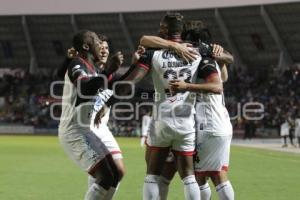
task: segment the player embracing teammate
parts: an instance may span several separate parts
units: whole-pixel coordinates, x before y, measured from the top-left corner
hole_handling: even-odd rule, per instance
[[[181,93],[173,94],[169,89],[169,81],[183,78],[189,82],[194,82],[196,78],[196,72],[201,59],[200,54],[194,55],[195,59],[193,62],[186,62],[186,60],[179,57],[176,52],[169,49],[148,50],[143,54],[135,65],[133,65],[129,72],[123,80],[136,83],[142,79],[147,73],[151,74],[154,84],[156,94],[158,97],[155,102],[152,121],[150,127],[150,133],[147,138],[147,144],[149,147],[149,155],[147,165],[147,172],[144,183],[143,199],[159,199],[160,175],[162,171],[162,167],[171,149],[176,155],[176,162],[179,173],[183,182],[184,188],[185,198],[189,200],[196,200],[200,199],[200,191],[194,175],[193,158],[195,147],[195,124],[194,115],[195,111],[194,104],[195,98],[188,91]],[[176,50],[180,49],[181,35],[183,28],[183,16],[175,12],[175,14],[167,14],[163,19],[161,23],[161,31],[164,31],[167,36],[172,42],[172,48]],[[127,92],[126,87],[115,88],[118,94]],[[113,96],[106,104],[110,105],[117,101]],[[104,106],[100,112],[99,116],[103,115],[105,108]],[[191,49],[187,51],[199,51],[199,49],[195,50]],[[182,56],[189,55],[183,52]]]
[[[73,38],[73,46],[78,55],[69,61],[65,70],[63,95],[62,100],[62,113],[59,128],[59,138],[61,143],[69,157],[73,160],[85,171],[91,176],[88,190],[85,196],[85,200],[107,200],[111,199],[122,176],[122,170],[113,157],[111,151],[112,146],[119,150],[118,145],[112,139],[111,147],[108,146],[106,140],[100,140],[95,133],[105,130],[105,124],[100,128],[91,129],[91,124],[95,125],[93,119],[98,111],[113,94],[112,90],[107,89],[108,81],[112,75],[112,73],[122,62],[115,62],[110,68],[114,70],[106,69],[99,69],[99,63],[105,64],[108,55],[107,42],[99,39],[96,33],[85,30],[77,33]],[[106,131],[106,137],[110,136],[108,131]],[[117,61],[121,61],[118,57]],[[118,152],[120,158],[120,152]]]
[[[227,174],[229,163],[230,146],[232,135],[232,128],[229,116],[224,103],[223,86],[222,81],[227,81],[227,71],[226,64],[233,63],[233,57],[221,47],[217,45],[213,45],[213,53],[207,57],[202,59],[198,69],[198,74],[197,83],[188,82],[182,79],[174,80],[170,80],[170,87],[173,92],[196,92],[196,113],[195,117],[196,125],[196,145],[195,168],[196,178],[201,191],[201,199],[208,200],[211,198],[211,191],[206,179],[211,178],[216,188],[216,190],[221,200],[234,200],[234,194],[233,189],[228,179]],[[189,21],[186,25],[186,29],[183,35],[185,40],[195,45],[206,46],[203,42],[211,44],[211,36],[208,30],[201,21]],[[167,199],[168,186],[177,169],[171,165],[168,159],[160,178],[160,199]],[[162,43],[166,47],[172,44],[172,43],[153,36],[144,36],[141,41],[142,45],[153,47],[162,47]]]
[[[226,64],[231,63],[234,58],[217,45],[211,46],[200,42],[200,28],[196,26],[185,33],[185,39],[193,43],[194,47],[186,47],[181,39],[184,23],[182,14],[176,13],[168,13],[162,20],[160,26],[160,34],[165,39],[150,37],[146,41],[153,47],[157,47],[162,49],[148,49],[143,53],[126,74],[118,80],[129,81],[134,84],[141,80],[147,73],[151,73],[157,98],[154,105],[153,114],[147,139],[147,172],[144,183],[143,200],[149,200],[166,199],[167,188],[164,192],[162,182],[167,179],[163,177],[163,167],[170,151],[174,154],[175,165],[174,169],[178,171],[184,186],[185,200],[209,200],[212,196],[206,179],[211,177],[221,200],[234,200],[233,190],[227,176],[232,129],[228,114],[224,104],[222,77],[221,71],[226,71]],[[61,121],[59,128],[59,138],[68,155],[93,177],[84,200],[111,199],[120,180],[118,168],[105,144],[99,138],[101,134],[105,133],[106,128],[98,128],[104,123],[102,118],[107,115],[110,106],[119,101],[113,96],[113,91],[106,88],[107,80],[111,80],[111,72],[104,70],[99,71],[95,66],[101,59],[102,42],[94,32],[84,31],[74,35],[73,46],[79,54],[69,65],[65,78]],[[115,88],[118,95],[127,94],[128,87],[120,85]],[[195,149],[197,150],[194,160]]]

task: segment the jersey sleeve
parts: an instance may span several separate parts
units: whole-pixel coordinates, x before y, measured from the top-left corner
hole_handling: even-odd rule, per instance
[[[107,84],[104,83],[107,82],[107,78],[102,77],[104,76],[90,76],[88,70],[87,66],[75,58],[70,64],[68,68],[68,74],[69,78],[74,85],[79,89],[80,89],[81,94],[88,96],[95,95],[99,89],[107,89],[103,87]],[[104,73],[100,73],[106,76],[107,77],[107,76],[104,71]]]
[[[200,42],[198,47],[200,55],[203,57],[211,57],[212,55],[212,47],[209,45],[205,43],[201,42]]]
[[[68,67],[68,73],[69,79],[70,79],[72,83],[76,85],[78,80],[84,79],[88,79],[88,70],[86,66],[82,63],[75,59],[73,59],[70,63]]]
[[[198,68],[198,78],[205,79],[205,80],[209,80],[209,78],[215,75],[218,75],[217,65],[215,61],[215,60],[211,59],[213,58],[206,57],[201,60],[201,61]]]
[[[146,50],[144,54],[142,54],[136,65],[137,66],[143,68],[147,71],[149,71],[151,68],[152,59],[154,54],[154,50],[150,49],[152,50]]]

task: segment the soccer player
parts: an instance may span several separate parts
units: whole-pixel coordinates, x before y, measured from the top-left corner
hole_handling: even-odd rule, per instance
[[[123,161],[123,159],[120,148],[112,134],[107,125],[109,117],[110,111],[109,113],[109,109],[105,115],[103,123],[94,126],[94,118],[96,113],[91,114],[91,129],[101,140],[112,155],[113,160],[111,160],[109,156],[108,158],[110,162],[110,166],[114,172],[115,175],[120,182],[125,173],[125,167]],[[117,78],[117,75],[114,73],[119,67],[123,62],[124,58],[121,52],[118,52],[110,58],[109,65],[107,62],[109,55],[109,51],[108,38],[104,35],[98,34],[98,36],[101,41],[101,47],[99,53],[100,53],[98,62],[96,64],[96,69],[99,74],[105,70],[110,74],[109,79],[112,80]],[[78,52],[74,48],[70,48],[68,51],[67,57],[64,62],[62,68],[57,72],[60,78],[66,71],[68,66],[74,57],[78,56]],[[116,182],[113,187],[110,188],[108,194],[106,195],[106,199],[112,198],[117,188]],[[96,180],[89,174],[88,181],[88,187],[90,187]],[[101,99],[98,100],[101,101]]]
[[[210,33],[201,21],[187,21],[186,24],[186,30],[183,35],[185,39],[192,43],[198,43],[200,38],[203,43],[211,44],[211,39]],[[222,81],[226,81],[228,77],[227,71],[225,63],[229,63],[232,62],[232,55],[223,55],[223,49],[217,45],[213,45],[213,51],[215,58],[217,58],[222,66],[222,73],[218,72]],[[172,167],[172,163],[167,162],[165,166],[166,169],[162,175],[161,188],[162,192],[161,195],[161,199],[166,199],[168,188],[168,186],[176,171],[176,168]],[[220,80],[216,79],[207,84],[197,85],[201,87],[205,94],[208,92],[219,92],[218,90],[222,89],[222,85],[220,85]],[[198,181],[200,186],[201,194],[201,199],[210,199],[211,193],[209,186],[206,181],[200,182],[199,177],[202,175],[198,175]],[[214,61],[210,59],[205,59],[201,63],[200,68],[198,73],[201,77],[204,74],[212,73],[209,70],[210,61],[214,66]],[[186,82],[177,80],[176,81],[171,81],[170,87],[175,91],[181,90],[186,90]],[[152,38],[145,38],[147,44],[151,44],[154,48],[156,45]],[[202,116],[202,112],[197,109],[197,123],[199,126],[199,120],[205,116]],[[220,102],[216,101],[219,105],[215,104],[212,106],[212,110],[216,110],[220,108]],[[221,106],[221,110],[219,112],[221,117],[227,117],[223,115],[224,106]],[[226,120],[225,119],[225,127],[231,121]],[[209,99],[209,95],[207,95],[205,99]],[[229,136],[231,133],[229,130],[228,132]],[[217,185],[219,185],[217,181],[215,181]],[[200,69],[205,68],[205,71]],[[224,199],[224,196],[219,198]],[[217,72],[215,69],[213,72]],[[215,160],[219,160],[216,157]],[[203,62],[207,62],[206,64]]]
[[[124,80],[132,81],[135,83],[142,79],[148,71],[151,73],[156,93],[160,98],[156,100],[152,121],[150,127],[150,133],[147,139],[147,144],[150,148],[149,159],[147,165],[147,174],[145,178],[144,186],[143,199],[159,199],[159,180],[162,167],[171,148],[175,153],[175,157],[179,174],[184,184],[185,199],[191,200],[200,199],[200,192],[194,175],[193,162],[193,156],[195,147],[194,110],[194,98],[190,97],[190,92],[179,93],[172,96],[169,90],[169,81],[180,77],[185,79],[189,82],[194,82],[196,71],[201,59],[201,55],[195,55],[195,60],[189,64],[185,60],[180,58],[175,52],[168,49],[162,49],[160,50],[148,50],[142,55],[137,64],[131,71],[131,72]],[[161,25],[165,30],[170,40],[174,42],[181,42],[181,34],[183,26],[182,15],[177,14],[167,14],[162,20]],[[108,101],[108,105],[112,104],[114,97]],[[118,92],[124,89],[117,89]],[[100,119],[102,114],[99,112]]]
[[[288,147],[287,142],[287,137],[291,136],[290,135],[290,125],[286,119],[281,125],[280,128],[280,135],[283,139],[283,143],[282,147],[285,148],[283,147]],[[291,145],[292,143],[292,138],[291,140]]]
[[[109,189],[118,183],[118,177],[116,177],[110,164],[112,159],[111,155],[103,143],[90,129],[90,124],[91,118],[90,114],[96,106],[94,105],[95,99],[101,99],[97,105],[99,107],[113,95],[112,91],[104,88],[105,82],[109,74],[104,70],[100,77],[95,65],[100,59],[101,42],[97,35],[91,31],[86,30],[77,33],[73,38],[73,46],[78,53],[78,57],[71,60],[64,78],[64,85],[62,103],[62,112],[59,127],[59,139],[69,157],[77,163],[82,169],[95,178],[95,182],[89,187],[84,200],[90,200],[111,199],[106,195],[110,196]]]
[[[193,160],[195,132],[194,127],[194,110],[193,105],[194,101],[189,92],[178,93],[173,96],[167,91],[169,81],[180,78],[184,78],[189,82],[193,82],[201,57],[197,56],[195,61],[190,63],[186,63],[173,52],[164,49],[156,51],[147,51],[148,54],[141,58],[139,65],[145,67],[152,67],[152,75],[154,82],[156,93],[160,94],[160,98],[156,103],[157,109],[159,113],[156,113],[158,118],[154,117],[151,123],[149,133],[147,140],[147,144],[150,148],[150,152],[147,169],[147,173],[144,184],[144,199],[155,199],[159,198],[159,193],[160,175],[162,171],[162,167],[169,153],[170,148],[174,153],[178,171],[184,185],[185,199],[200,199],[199,189],[196,183],[193,168]],[[171,41],[182,42],[181,37],[183,26],[182,16],[177,13],[175,14],[167,14],[161,22],[161,27],[165,27],[168,36]]]
[[[221,69],[214,59],[216,59],[220,63],[222,67],[233,62],[233,57],[230,55],[226,55],[222,56],[223,51],[220,56],[218,55],[213,58],[206,58],[202,60],[199,67],[197,84],[189,83],[179,80],[172,81],[169,86],[175,91],[192,91],[197,93],[196,102],[196,147],[197,153],[195,161],[195,169],[197,181],[200,187],[201,193],[201,199],[208,200],[211,198],[211,194],[207,179],[210,178],[214,184],[220,200],[234,200],[234,192],[227,175],[229,163],[230,146],[232,135],[232,127],[228,113],[224,103],[223,87],[222,80]],[[201,26],[199,26],[191,31],[190,36],[186,35],[186,39],[193,41],[193,37],[200,39],[200,32]]]
[[[300,149],[300,118],[299,117],[295,119],[295,137],[297,138],[298,142],[298,146]]]
[[[113,160],[110,160],[110,165],[114,172],[114,173],[118,180],[120,182],[125,173],[125,168],[121,151],[119,146],[117,142],[109,129],[107,124],[109,119],[110,112],[110,108],[106,113],[101,124],[95,125],[94,122],[94,118],[96,114],[96,109],[91,115],[91,122],[90,126],[91,130],[95,133],[98,138],[100,138],[112,156]],[[120,66],[123,62],[124,58],[121,52],[115,53],[110,60],[110,65],[106,65],[109,55],[109,48],[108,39],[106,36],[97,34],[101,42],[101,46],[99,58],[99,62],[97,62],[98,72],[107,71],[113,72],[116,68],[112,70],[107,68],[113,66]],[[114,184],[109,190],[108,194],[106,195],[105,199],[111,199],[115,193],[118,185]],[[88,184],[89,188],[94,182],[95,184],[96,179],[89,175],[89,179]],[[113,74],[108,79],[114,79]],[[108,157],[109,160],[112,157]]]

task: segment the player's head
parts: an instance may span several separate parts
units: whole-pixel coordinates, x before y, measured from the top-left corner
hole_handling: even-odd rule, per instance
[[[207,26],[200,20],[188,20],[190,21],[186,21],[184,25],[184,30],[182,34],[182,38],[187,41],[190,42],[194,43],[203,42],[207,44],[210,44],[212,39],[211,36],[211,34]]]
[[[77,32],[73,38],[73,46],[75,49],[75,50],[79,52],[79,54],[85,55],[88,54],[92,55],[94,58],[95,62],[98,62],[100,58],[99,58],[101,46],[101,42],[99,38],[95,32],[87,30],[85,30]]]
[[[98,34],[98,36],[101,42],[101,46],[99,58],[99,64],[101,65],[106,64],[109,54],[109,48],[108,37],[104,35],[100,34]]]
[[[160,23],[160,28],[159,33],[160,37],[165,38],[169,38],[175,35],[181,35],[183,28],[184,23],[183,20],[183,16],[179,13],[167,13],[162,19]]]

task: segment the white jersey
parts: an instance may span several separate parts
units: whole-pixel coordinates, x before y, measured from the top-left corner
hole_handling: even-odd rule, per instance
[[[91,115],[101,108],[112,94],[112,92],[104,90],[99,93],[99,89],[103,84],[103,79],[99,77],[94,67],[81,58],[74,58],[69,65],[65,78],[62,103],[62,113],[59,128],[59,138],[60,142],[71,159],[75,161],[79,166],[93,176],[102,159],[104,159],[109,152],[107,148],[104,144],[90,129]]]
[[[285,122],[281,124],[280,131],[280,135],[283,136],[288,136],[289,135],[290,127],[289,123],[287,122]]]
[[[197,93],[196,102],[196,123],[197,131],[200,132],[209,133],[216,136],[221,136],[232,135],[232,127],[227,109],[226,110],[224,99],[224,94],[206,93]],[[204,65],[201,65],[198,73],[200,76],[197,82],[202,83],[211,77],[209,76],[218,75],[221,79],[221,74],[220,69],[218,65],[215,61],[209,60],[205,64],[205,60],[203,60]]]
[[[60,122],[59,127],[59,133],[68,132],[72,130],[76,130],[89,131],[89,126],[90,119],[89,114],[93,107],[93,103],[84,99],[80,97],[79,93],[81,93],[77,87],[77,81],[84,77],[88,77],[95,76],[96,72],[94,68],[92,68],[81,59],[77,59],[72,60],[69,66],[67,73],[65,74],[64,83],[62,103],[62,110]]]
[[[155,103],[156,109],[154,110],[153,117],[164,122],[166,124],[171,128],[179,132],[186,133],[194,132],[194,118],[195,108],[194,110],[195,95],[192,95],[189,91],[181,93],[178,93],[172,96],[169,91],[169,81],[179,79],[183,80],[187,82],[195,82],[197,69],[201,60],[201,56],[199,55],[196,60],[189,64],[184,62],[175,52],[165,49],[161,50],[147,50],[145,54],[142,55],[139,61],[138,66],[143,67],[149,70],[151,74],[154,85],[155,91]]]
[[[97,92],[97,88],[89,89],[91,88],[84,88],[83,84],[81,84],[81,80],[88,80],[98,76],[98,74],[93,66],[92,66],[84,60],[80,58],[75,58],[70,64],[67,73],[65,74],[65,78],[63,91],[62,106],[62,112],[59,127],[59,132],[64,133],[76,130],[77,131],[87,132],[90,131],[91,117],[93,110],[97,109],[100,110],[100,106],[112,96],[112,91],[108,90]],[[86,93],[85,92],[94,90],[94,95],[90,95]]]
[[[144,115],[142,118],[142,135],[140,135],[144,137],[147,136],[151,120],[151,117],[148,115]]]

